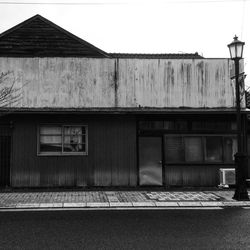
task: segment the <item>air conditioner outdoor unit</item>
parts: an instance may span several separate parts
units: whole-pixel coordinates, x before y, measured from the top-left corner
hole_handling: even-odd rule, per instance
[[[219,187],[229,187],[229,185],[235,185],[235,170],[234,168],[230,168],[224,169],[226,168],[222,169],[222,168],[218,171],[220,171],[220,183]]]

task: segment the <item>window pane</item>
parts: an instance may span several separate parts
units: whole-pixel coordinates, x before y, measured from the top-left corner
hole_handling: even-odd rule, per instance
[[[237,126],[236,122],[231,122],[231,129],[233,130],[237,130]]]
[[[40,134],[43,135],[51,134],[54,135],[61,135],[62,131],[61,132],[61,127],[55,126],[41,126],[40,129]]]
[[[209,121],[205,122],[205,130],[230,130],[231,128],[231,124],[227,122],[219,121]]]
[[[222,161],[222,138],[220,137],[216,137],[212,136],[210,137],[206,137],[205,144],[205,152],[206,150],[205,159],[206,161],[213,162],[213,161],[215,162]]]
[[[230,121],[193,121],[192,124],[192,130],[201,130],[212,131],[216,131],[221,130],[219,131],[231,130],[235,129],[234,123]]]
[[[139,128],[142,129],[163,129],[163,121],[140,121],[139,124]]]
[[[175,129],[175,125],[174,121],[164,121],[164,129],[173,130]]]
[[[82,134],[82,127],[76,126],[64,126],[64,135],[78,135]]]
[[[165,158],[167,162],[183,162],[184,160],[184,153],[183,142],[182,137],[177,137],[165,137]]]
[[[61,135],[57,136],[59,135],[41,135],[40,138],[40,143],[55,144],[55,143],[57,144],[61,144],[62,140],[62,139]]]
[[[64,144],[77,144],[84,143],[85,141],[85,135],[71,135],[69,136],[64,136]]]
[[[82,130],[82,134],[86,134],[86,129],[83,125],[83,127],[81,127]]]
[[[237,150],[237,140],[236,138],[228,137],[224,137],[224,161],[227,162],[234,162],[234,155],[236,154]]]
[[[188,128],[188,122],[186,121],[175,121],[175,129],[178,130],[187,130]]]
[[[193,121],[192,124],[192,130],[204,130],[205,126],[205,122],[201,121]]]
[[[85,144],[84,146],[85,140],[85,136],[83,135],[72,135],[70,136],[65,136],[64,139],[64,146],[63,151],[68,152],[81,152],[85,151]]]
[[[185,160],[188,162],[199,162],[203,161],[203,154],[202,141],[201,137],[186,137],[185,140]]]
[[[64,152],[85,152],[85,144],[64,144],[63,149]]]
[[[62,150],[62,145],[60,144],[40,144],[40,152],[61,152]]]

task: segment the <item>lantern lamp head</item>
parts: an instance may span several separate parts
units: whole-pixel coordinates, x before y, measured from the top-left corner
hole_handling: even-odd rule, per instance
[[[239,41],[237,36],[235,34],[234,41],[228,45],[228,47],[230,52],[230,56],[232,60],[241,59],[243,56],[243,48],[245,44],[244,42]]]

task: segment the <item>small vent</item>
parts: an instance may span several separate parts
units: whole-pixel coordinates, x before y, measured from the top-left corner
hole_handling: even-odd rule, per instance
[[[229,168],[225,169],[220,169],[220,185],[218,186],[223,187],[229,187],[229,185],[235,185],[235,169],[233,168]]]

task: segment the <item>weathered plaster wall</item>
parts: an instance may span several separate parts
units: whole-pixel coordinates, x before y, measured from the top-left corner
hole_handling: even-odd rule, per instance
[[[96,107],[192,107],[198,108],[203,107],[215,108],[222,107],[231,107],[235,106],[234,92],[234,85],[230,78],[231,61],[227,59],[174,59],[170,60],[166,59],[100,59],[78,58],[0,58],[0,72],[12,71],[9,82],[15,81],[15,87],[22,92],[22,100],[15,106],[22,107],[31,107],[35,108],[48,107],[62,107],[73,108]]]

